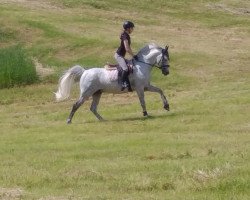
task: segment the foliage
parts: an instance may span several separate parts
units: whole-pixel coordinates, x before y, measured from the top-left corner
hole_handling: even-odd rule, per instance
[[[0,88],[11,87],[15,86],[16,85],[22,85],[34,83],[38,78],[36,74],[36,70],[34,65],[22,46],[20,45],[16,45],[14,46],[0,49]]]

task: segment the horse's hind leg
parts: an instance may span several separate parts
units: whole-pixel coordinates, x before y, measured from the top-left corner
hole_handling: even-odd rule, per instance
[[[80,97],[80,98],[73,106],[70,114],[67,120],[67,123],[70,124],[75,113],[79,107],[83,104],[85,99],[82,97]]]
[[[99,114],[97,111],[97,107],[99,103],[101,96],[102,92],[103,91],[99,90],[92,95],[93,99],[90,109],[93,113],[99,120],[103,120],[103,119]]]

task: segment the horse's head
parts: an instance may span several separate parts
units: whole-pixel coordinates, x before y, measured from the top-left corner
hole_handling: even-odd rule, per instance
[[[161,53],[157,58],[157,62],[159,67],[162,71],[162,74],[166,75],[165,76],[169,74],[169,66],[170,68],[169,61],[170,60],[169,55],[168,48],[170,47],[166,46],[164,49],[163,48]]]
[[[152,44],[147,45],[143,48],[141,49],[137,55],[139,56],[139,62],[147,64],[151,66],[156,66],[161,69],[163,74],[166,75],[170,74],[169,73],[169,56],[168,47],[167,45],[164,49],[152,43]]]

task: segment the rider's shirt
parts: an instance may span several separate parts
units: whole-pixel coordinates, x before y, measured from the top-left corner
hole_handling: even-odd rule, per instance
[[[118,52],[116,53],[123,57],[125,57],[126,51],[124,43],[124,40],[128,40],[128,43],[130,46],[131,42],[129,34],[124,31],[124,33],[123,31],[120,37],[121,42],[119,47],[116,52]]]

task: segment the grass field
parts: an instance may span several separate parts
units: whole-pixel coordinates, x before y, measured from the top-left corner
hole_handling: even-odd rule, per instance
[[[23,45],[31,55],[43,65],[54,70],[54,74],[33,85],[0,90],[0,199],[29,199],[52,200],[75,199],[146,199],[229,200],[248,200],[250,195],[250,77],[250,2],[242,0],[181,1],[145,0],[116,1],[56,0],[0,0],[0,47],[4,48],[18,43]],[[79,95],[78,86],[74,87],[71,99],[59,103],[55,102],[53,94],[57,89],[57,80],[64,70],[75,64],[86,66],[101,66],[107,62],[114,62],[113,53],[117,48],[122,22],[126,19],[132,19],[137,25],[132,37],[134,51],[138,50],[147,43],[154,42],[162,46],[169,44],[171,61],[170,75],[165,78],[157,68],[152,71],[152,82],[164,90],[170,104],[170,112],[164,111],[159,95],[146,93],[147,109],[151,117],[143,119],[139,102],[135,93],[119,95],[103,95],[98,111],[107,121],[99,122],[89,110],[90,100],[83,105],[76,114],[71,125],[66,125],[66,119],[73,104]]]

